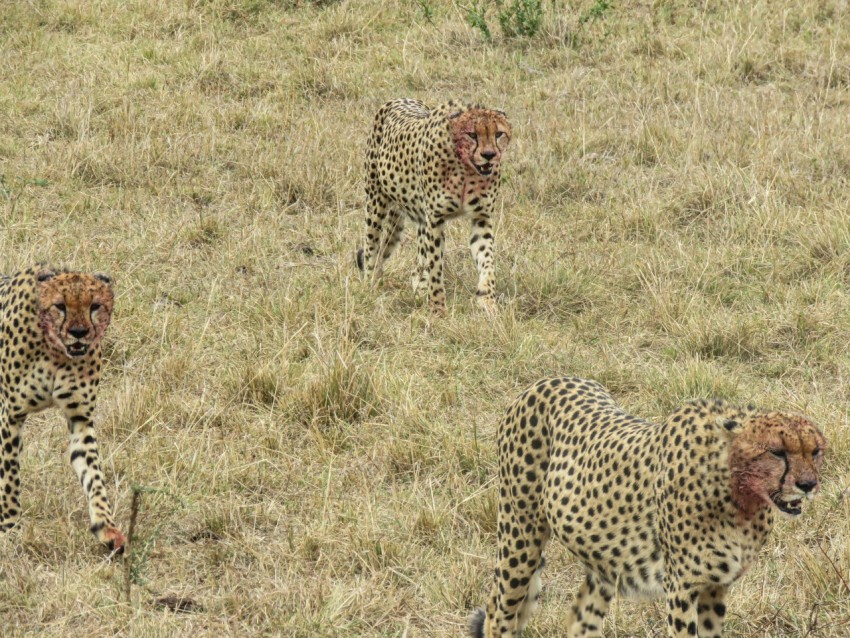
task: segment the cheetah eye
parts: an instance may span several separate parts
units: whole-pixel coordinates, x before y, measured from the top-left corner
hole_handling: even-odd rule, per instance
[[[494,135],[497,140],[503,138],[505,135],[505,133],[503,132],[498,132]]]
[[[785,459],[787,456],[786,451],[782,449],[776,449],[774,450],[770,450],[770,453],[776,457],[781,459]]]
[[[475,133],[470,132],[466,135],[470,138],[475,141],[477,141],[477,134]]]
[[[98,310],[103,306],[99,303],[92,303],[90,307],[90,310],[93,312]]]
[[[813,457],[817,457],[821,452],[821,448],[817,447],[813,450],[812,455]]]
[[[66,305],[63,303],[58,303],[54,304],[55,308],[64,313],[66,310]]]

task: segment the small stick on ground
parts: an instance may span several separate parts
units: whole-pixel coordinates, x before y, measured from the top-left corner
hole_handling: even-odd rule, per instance
[[[132,546],[134,535],[136,521],[139,508],[141,494],[140,490],[134,488],[131,506],[131,514],[129,528],[124,550],[124,593],[129,606],[131,603],[131,578],[132,556],[133,549]]]

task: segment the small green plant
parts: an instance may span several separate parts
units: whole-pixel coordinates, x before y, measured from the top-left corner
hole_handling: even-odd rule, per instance
[[[593,6],[581,15],[579,19],[579,24],[584,24],[588,22],[595,22],[603,19],[607,11],[612,8],[612,4],[607,0],[596,0]]]
[[[532,37],[537,34],[542,23],[543,11],[542,0],[514,0],[511,4],[506,6],[499,12],[498,17],[503,34],[509,38],[520,36],[525,37]],[[498,4],[502,6],[502,1],[498,0]]]
[[[434,25],[434,10],[432,6],[428,0],[415,0],[421,11],[422,15],[429,24]]]
[[[487,42],[492,42],[492,34],[487,23],[486,16],[486,10],[478,0],[476,0],[467,10],[466,20],[470,26],[479,30]]]
[[[543,13],[543,0],[489,0],[489,3],[476,0],[467,8],[467,21],[473,28],[477,28],[488,42],[492,41],[492,34],[487,19],[487,4],[495,5],[497,12],[497,18],[504,38],[533,37],[538,33],[542,25]]]

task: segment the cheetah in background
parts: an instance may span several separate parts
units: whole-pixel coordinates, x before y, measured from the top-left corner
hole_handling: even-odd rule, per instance
[[[473,638],[515,638],[528,623],[540,592],[544,549],[551,536],[558,537],[584,566],[587,576],[572,608],[567,625],[568,638],[601,637],[602,622],[613,595],[666,597],[668,637],[721,637],[727,589],[753,562],[771,530],[774,512],[791,517],[800,516],[802,501],[816,495],[825,446],[825,439],[813,424],[801,416],[733,407],[720,400],[687,402],[658,426],[624,412],[598,382],[574,378],[555,378],[540,381],[524,392],[509,409],[499,428],[499,462],[498,555],[492,590],[486,609],[478,609],[469,620]]]
[[[367,147],[366,174],[367,211],[365,245],[357,253],[357,263],[367,280],[375,281],[381,277],[384,260],[388,259],[398,243],[406,218],[417,224],[418,262],[412,281],[415,294],[428,286],[431,309],[441,313],[446,311],[446,297],[443,281],[444,225],[447,220],[464,215],[470,216],[472,228],[470,246],[478,271],[477,301],[489,313],[495,312],[492,215],[500,184],[501,158],[511,139],[511,127],[503,112],[451,101],[430,110],[418,100],[398,99],[385,104],[377,113]]]
[[[21,430],[28,415],[56,405],[64,414],[68,424],[70,462],[82,485],[88,501],[91,530],[100,541],[117,550],[123,547],[125,538],[115,525],[103,482],[92,419],[102,367],[101,340],[110,322],[114,301],[110,278],[106,276],[56,270],[38,266],[0,279],[0,452],[0,530],[8,530],[16,525],[21,514],[19,460],[22,447]]]

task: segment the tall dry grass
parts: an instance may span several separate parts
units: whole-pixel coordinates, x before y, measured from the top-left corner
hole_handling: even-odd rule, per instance
[[[805,413],[821,424],[831,443],[821,496],[798,523],[780,523],[761,560],[733,590],[728,636],[839,638],[850,633],[850,397],[847,380],[850,358],[850,131],[850,8],[844,0],[619,3],[584,21],[596,1],[546,3],[542,32],[534,39],[504,39],[492,19],[493,43],[465,23],[467,5],[444,0],[311,2],[295,0],[10,0],[0,10],[0,268],[6,273],[38,260],[113,273],[119,293],[96,423],[117,517],[126,528],[133,488],[142,489],[130,605],[124,600],[121,561],[110,562],[86,531],[84,501],[63,456],[64,428],[54,412],[30,419],[25,432],[23,527],[0,538],[0,616],[5,636],[458,636],[468,611],[484,599],[494,555],[496,422],[522,387],[541,376],[568,373],[597,378],[636,413],[657,419],[686,398],[710,395]],[[472,304],[475,278],[463,222],[450,224],[448,251],[449,316],[434,320],[407,287],[414,256],[409,237],[388,265],[382,288],[362,287],[352,265],[364,215],[361,170],[364,138],[381,102],[400,95],[434,102],[455,96],[506,109],[515,127],[496,222],[500,318],[488,322]],[[542,604],[529,636],[559,635],[581,568],[553,543]],[[608,636],[663,636],[660,605],[618,602],[605,625]],[[192,600],[193,613],[174,613],[163,598]]]

